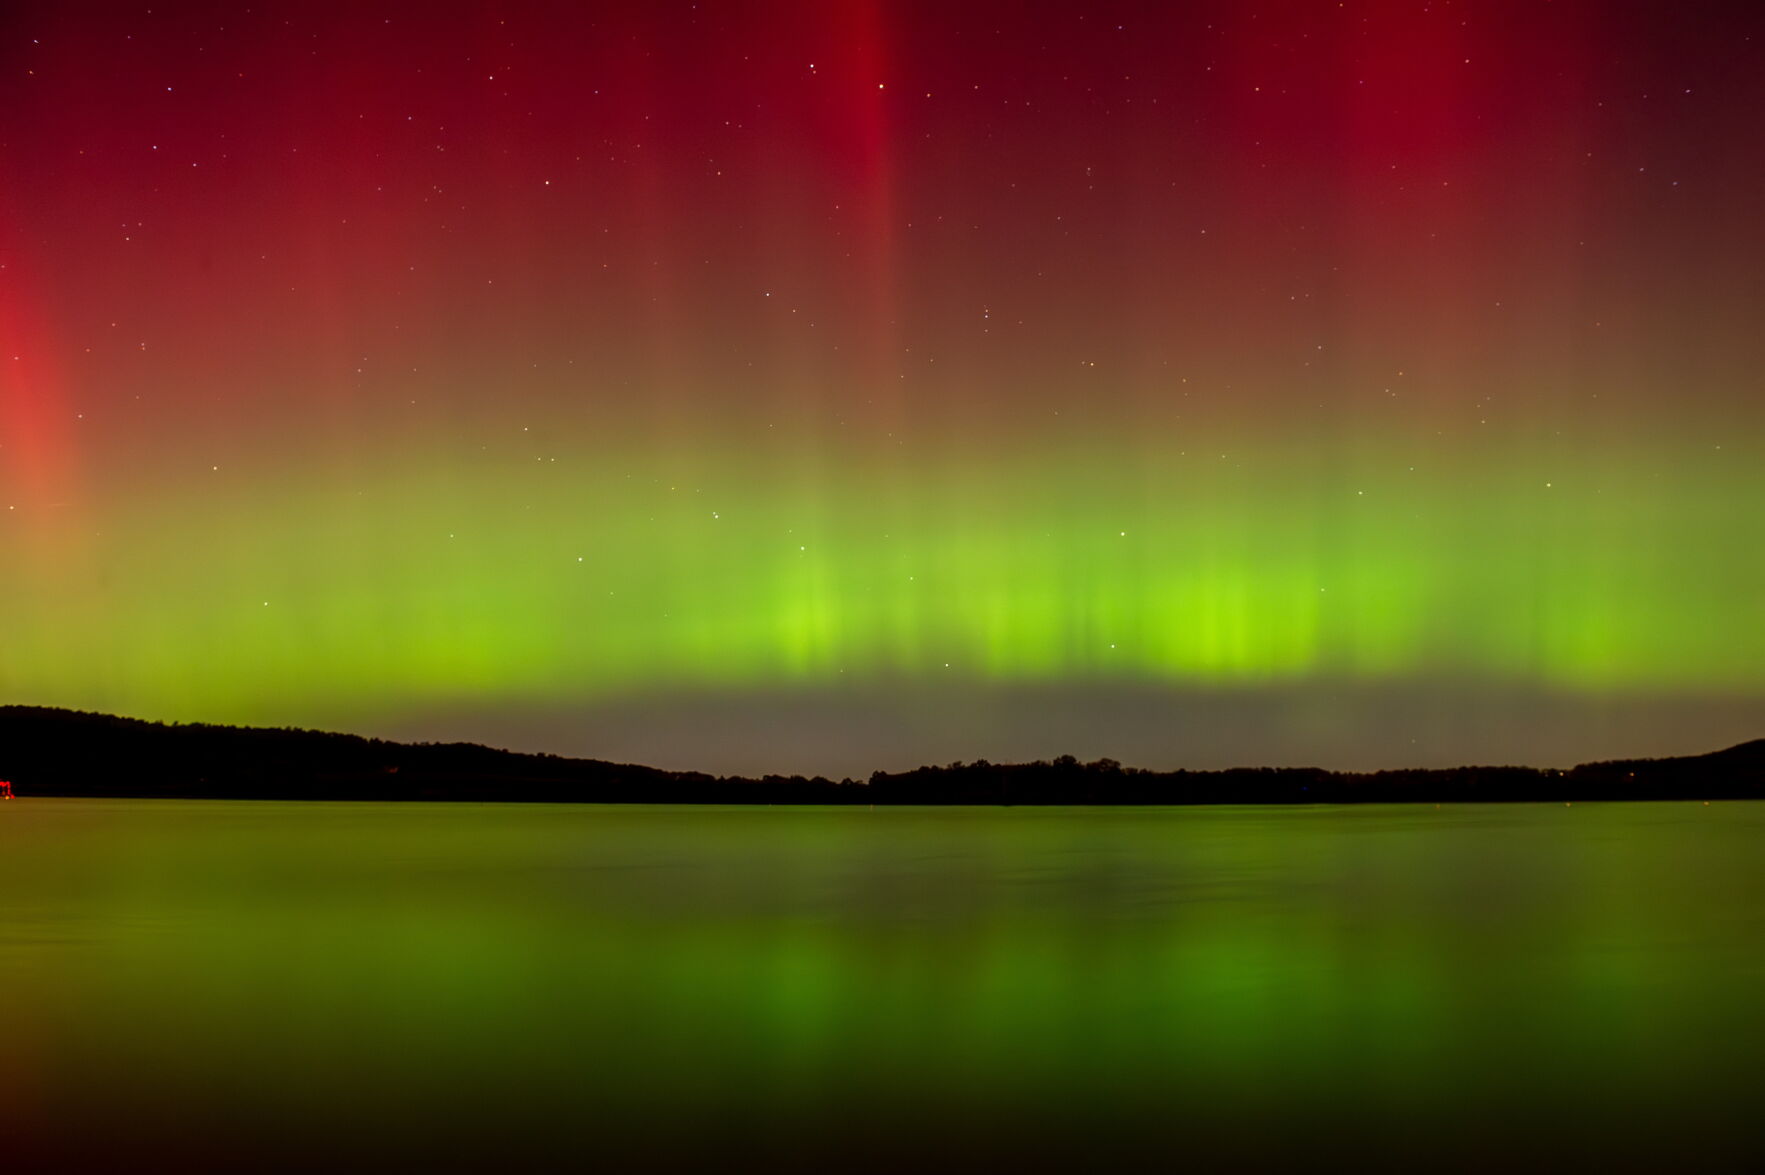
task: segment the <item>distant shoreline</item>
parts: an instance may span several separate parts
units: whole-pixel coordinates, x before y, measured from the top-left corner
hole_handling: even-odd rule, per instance
[[[1105,759],[1083,764],[1070,756],[1027,764],[959,763],[894,773],[877,771],[864,780],[793,776],[723,776],[492,749],[474,744],[409,744],[305,730],[158,723],[61,709],[0,705],[0,775],[18,796],[111,798],[807,805],[1098,805],[1119,806],[1765,799],[1765,738],[1697,756],[1593,762],[1562,770],[1502,765],[1341,773],[1315,768],[1240,768],[1204,771],[1149,771]]]

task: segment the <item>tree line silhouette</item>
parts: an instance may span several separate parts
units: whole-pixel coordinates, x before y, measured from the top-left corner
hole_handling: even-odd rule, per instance
[[[1765,738],[1697,757],[1594,762],[1562,770],[1497,765],[1339,773],[1316,768],[1241,768],[1207,771],[1156,771],[1124,766],[1109,758],[1084,763],[1071,756],[1027,763],[958,762],[894,773],[877,771],[864,780],[772,775],[756,778],[667,771],[643,766],[499,750],[467,743],[403,743],[309,730],[159,723],[69,710],[0,706],[0,778],[10,779],[18,796],[57,796],[237,799],[412,800],[746,804],[1080,804],[1119,805],[1616,800],[1765,798]]]

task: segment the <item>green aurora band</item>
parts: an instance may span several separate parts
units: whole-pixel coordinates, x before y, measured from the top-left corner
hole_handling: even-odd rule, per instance
[[[0,683],[6,697],[188,720],[261,721],[396,715],[463,699],[584,701],[633,694],[888,682],[1148,682],[1237,687],[1310,680],[1390,682],[1411,678],[1548,687],[1591,696],[1665,690],[1765,696],[1765,628],[1735,622],[1754,613],[1765,579],[1765,531],[1734,532],[1734,485],[1765,501],[1765,465],[1755,447],[1631,446],[1359,444],[1360,462],[1298,442],[1235,448],[1218,438],[1183,450],[1148,441],[1037,446],[999,454],[855,451],[822,446],[718,457],[713,445],[658,451],[608,444],[622,459],[572,462],[518,449],[397,463],[342,490],[283,470],[236,479],[217,469],[208,485],[104,510],[87,546],[0,582],[0,609],[39,622],[10,630]]]

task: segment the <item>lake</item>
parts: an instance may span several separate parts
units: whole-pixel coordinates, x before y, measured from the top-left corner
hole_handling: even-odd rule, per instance
[[[24,800],[0,805],[0,1158],[7,1166],[502,1168],[556,1164],[863,1169],[1355,1165],[1391,1169],[1547,1165],[1743,1167],[1765,1158],[1765,803],[1313,808],[757,808]]]

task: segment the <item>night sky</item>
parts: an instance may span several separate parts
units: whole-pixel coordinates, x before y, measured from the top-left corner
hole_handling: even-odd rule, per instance
[[[1152,767],[1294,762],[1344,767],[1693,753],[1765,733],[1765,11],[1753,4],[1550,2],[660,3],[15,5],[0,13],[0,700],[185,720],[314,726],[725,770],[855,773],[931,760],[1108,755]]]

